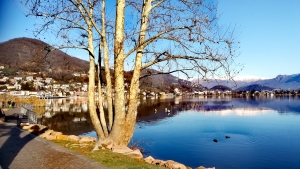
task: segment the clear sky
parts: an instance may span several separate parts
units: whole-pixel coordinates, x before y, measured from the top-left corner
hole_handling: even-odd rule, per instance
[[[240,63],[244,64],[244,68],[240,74],[240,78],[247,77],[273,78],[279,74],[284,75],[296,74],[300,73],[300,0],[218,0],[219,7],[217,11],[221,13],[220,23],[235,26],[239,36],[238,40],[241,42],[240,55],[236,61]],[[22,5],[16,0],[0,0],[0,42],[4,42],[14,38],[23,37],[29,37],[34,38],[30,30],[33,30],[34,18],[26,18],[22,9]],[[67,54],[86,60],[88,59],[84,52],[68,50]],[[51,44],[56,39],[50,39],[44,42]]]

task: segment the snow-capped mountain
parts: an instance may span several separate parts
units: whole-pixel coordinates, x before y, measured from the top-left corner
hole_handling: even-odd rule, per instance
[[[200,80],[196,79],[192,80],[195,84],[199,82],[203,87],[211,88],[217,85],[222,85],[235,89],[252,85],[256,84],[276,89],[292,90],[296,89],[300,89],[300,74],[294,74],[292,75],[278,75],[277,77],[270,79],[258,79],[254,78],[250,79],[238,79],[234,81],[220,80],[214,80],[208,81]]]
[[[287,90],[292,89],[290,90],[296,89],[300,89],[300,74],[296,74],[292,75],[279,75],[276,77],[272,79],[269,79],[257,81],[254,83],[270,87],[277,89],[282,89]]]

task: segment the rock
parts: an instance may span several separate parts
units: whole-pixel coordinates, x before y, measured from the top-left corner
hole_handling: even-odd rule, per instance
[[[164,165],[166,168],[173,169],[187,169],[186,166],[180,163],[176,162],[172,160],[167,160]]]
[[[123,154],[129,152],[134,151],[126,146],[113,146],[112,148],[112,152]]]
[[[30,124],[32,125],[28,125],[22,126],[23,131],[24,130],[28,130],[34,125]]]
[[[218,142],[218,139],[213,139],[214,142]]]
[[[200,166],[195,169],[207,169],[205,167],[201,166]]]
[[[88,136],[84,136],[79,139],[79,143],[93,142],[96,142],[96,138],[95,138]]]
[[[49,134],[50,136],[53,131],[54,130],[52,130],[46,130],[45,132],[39,135],[39,137],[44,138],[46,138]]]
[[[55,140],[56,138],[56,136],[52,135],[47,135],[45,138],[48,140]]]
[[[206,168],[202,166],[200,166],[195,169],[215,169],[215,167],[210,168]]]
[[[103,147],[101,148],[112,150],[114,144],[111,142],[104,142],[106,143],[101,143],[100,147]]]
[[[151,156],[149,156],[144,159],[147,163],[152,164],[152,163],[155,159]]]
[[[113,147],[113,143],[111,143],[105,146],[106,149],[112,150]]]
[[[40,128],[40,126],[36,124],[32,125],[31,126],[28,130],[30,132],[37,134],[39,134]],[[28,126],[23,126],[26,127]]]
[[[20,123],[20,125],[21,127],[31,125],[28,123]]]
[[[68,140],[68,135],[57,135],[56,138],[56,140]]]
[[[57,137],[58,136],[62,135],[62,132],[56,132],[52,130],[46,130],[45,132],[39,135],[39,137],[44,138],[46,138],[48,140],[55,140]]]
[[[129,152],[127,152],[122,155],[130,156],[128,157],[139,159],[143,158],[143,156],[141,152],[139,152],[141,151],[137,149]]]
[[[164,165],[166,162],[162,160],[155,160],[151,163],[157,165],[164,166]]]
[[[51,135],[57,137],[55,136],[62,135],[62,132],[58,132],[54,131],[51,133]]]
[[[78,142],[79,141],[79,137],[74,135],[69,135],[67,140],[72,141]]]
[[[48,128],[48,127],[43,125],[39,125],[40,129],[40,132],[44,132],[49,129]]]

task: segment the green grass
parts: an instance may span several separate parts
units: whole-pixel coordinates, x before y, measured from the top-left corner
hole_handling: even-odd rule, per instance
[[[93,160],[98,162],[107,167],[111,169],[165,169],[165,167],[158,166],[151,164],[146,163],[143,159],[136,159],[120,154],[111,152],[110,150],[100,150],[92,152],[92,150],[94,146],[94,144],[83,144],[81,145],[77,143],[69,141],[56,140],[52,141],[62,146],[74,151],[82,154]]]

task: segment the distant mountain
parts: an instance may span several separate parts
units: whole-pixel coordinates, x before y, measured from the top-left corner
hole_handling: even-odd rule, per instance
[[[266,86],[272,87],[272,88],[288,90],[289,89],[299,89],[300,87],[300,74],[295,74],[293,75],[279,75],[276,77],[272,79],[261,80],[256,82],[255,83]]]
[[[236,89],[236,88],[244,86],[249,85],[258,80],[260,79],[252,79],[236,80],[235,81],[221,80],[219,79],[206,81],[201,79],[195,79],[191,82],[198,84],[198,83],[202,85],[202,86],[207,88],[211,88],[215,86],[220,85],[228,87],[232,89]]]
[[[38,72],[42,72],[47,73],[50,77],[53,76],[57,79],[64,79],[72,75],[73,72],[86,73],[88,72],[89,62],[80,59],[69,55],[59,50],[53,50],[56,49],[44,42],[36,39],[26,38],[17,38],[1,43],[0,44],[0,66],[4,66],[7,68],[16,69],[20,71]]]
[[[149,89],[159,91],[173,92],[175,88],[177,88],[182,91],[195,91],[193,90],[201,91],[205,89],[202,85],[196,84],[190,81],[181,79],[172,75],[173,74],[161,74],[159,75],[154,75],[143,78],[140,81],[140,89],[145,89],[145,90]],[[142,71],[142,75],[151,74],[155,74],[160,72],[152,69],[147,69]]]
[[[291,90],[296,89],[300,89],[300,74],[296,74],[292,75],[278,75],[277,77],[270,79],[254,79],[238,80],[234,81],[236,82],[231,81],[221,80],[212,80],[208,82],[206,81],[195,79],[191,82],[198,83],[205,87],[210,88],[211,88],[217,85],[221,85],[229,87],[235,90],[244,87],[256,84],[276,89],[282,89],[286,90],[291,89]]]
[[[267,86],[266,86],[258,84],[254,84],[250,85],[242,87],[235,89],[238,91],[249,91],[253,90],[258,91],[268,90],[272,90],[275,89]]]
[[[216,90],[223,91],[227,91],[225,90],[231,91],[232,89],[226,86],[221,85],[217,85],[217,86],[212,87],[211,90]]]

